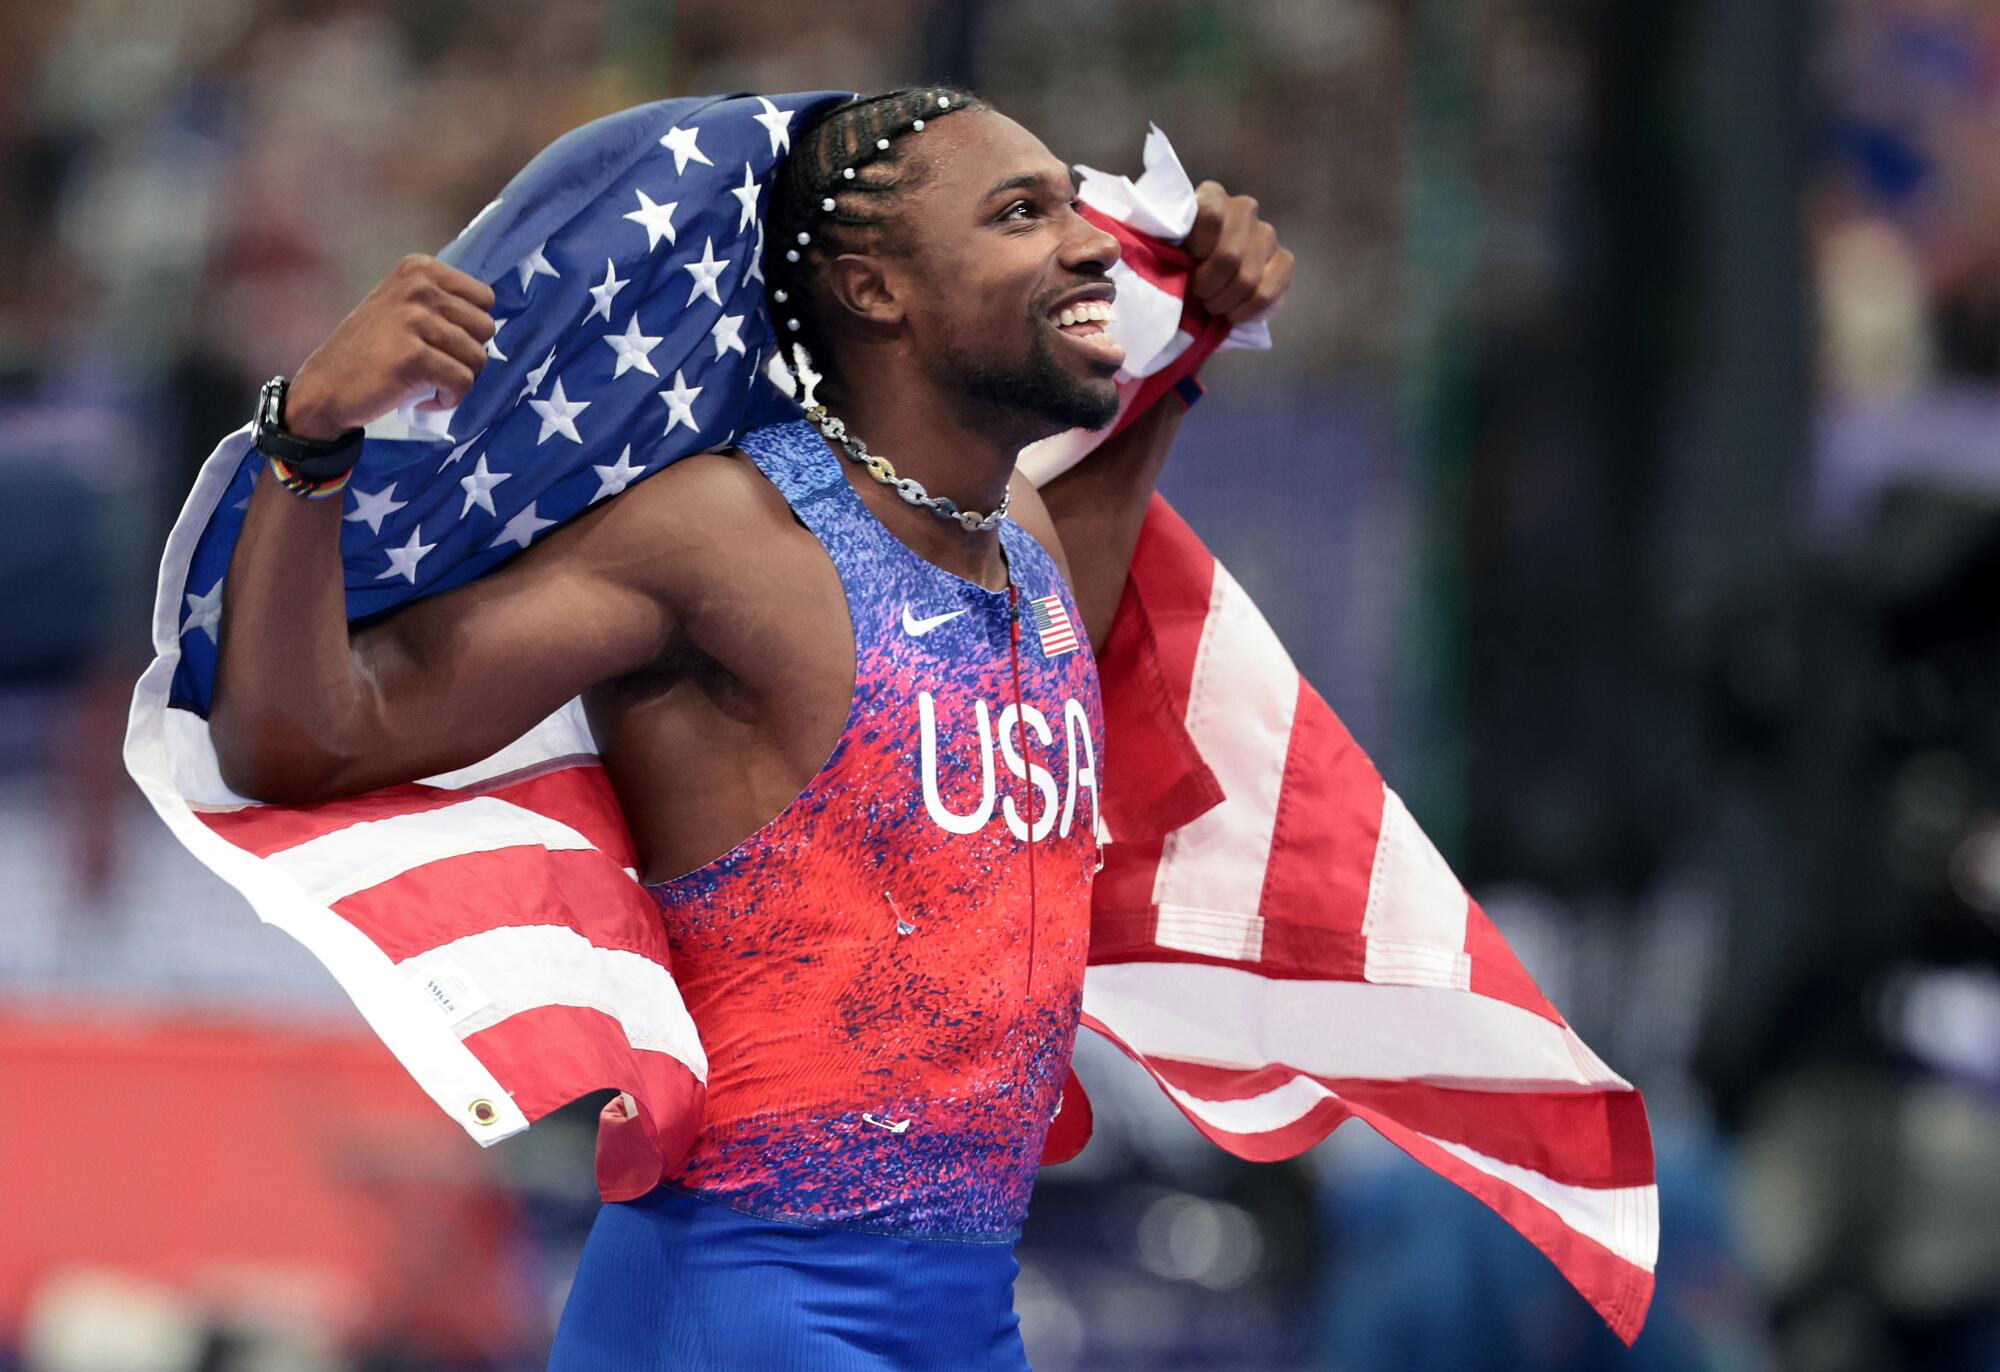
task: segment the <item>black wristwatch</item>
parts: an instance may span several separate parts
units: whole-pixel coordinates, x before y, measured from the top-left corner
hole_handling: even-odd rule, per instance
[[[253,441],[258,451],[267,458],[278,459],[305,481],[318,483],[337,479],[352,469],[361,455],[364,429],[352,427],[333,440],[312,440],[290,433],[283,426],[284,408],[290,385],[289,377],[278,375],[266,382],[260,391],[253,428]]]

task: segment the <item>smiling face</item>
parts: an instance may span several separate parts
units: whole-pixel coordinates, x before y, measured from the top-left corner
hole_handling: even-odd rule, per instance
[[[1070,170],[1025,128],[995,111],[976,109],[942,120],[913,135],[928,172],[898,206],[900,251],[880,264],[916,356],[947,388],[1039,437],[1073,427],[1101,428],[1117,414],[1116,372],[1125,354],[1103,329],[1116,291],[1106,273],[1118,259],[1117,241],[1077,214]]]

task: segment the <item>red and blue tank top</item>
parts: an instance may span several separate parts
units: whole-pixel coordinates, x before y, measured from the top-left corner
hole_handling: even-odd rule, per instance
[[[756,1215],[910,1236],[1000,1239],[1016,1236],[1072,1057],[1086,959],[1101,780],[1102,714],[1096,668],[1068,587],[1038,540],[1010,520],[999,525],[1011,585],[994,592],[936,567],[899,542],[863,503],[812,425],[798,421],[751,430],[740,443],[830,554],[843,586],[856,642],[856,687],[843,732],[823,768],[783,812],[730,852],[686,876],[650,887],[665,916],[679,986],[711,1063],[702,1122],[690,1152],[666,1181]]]

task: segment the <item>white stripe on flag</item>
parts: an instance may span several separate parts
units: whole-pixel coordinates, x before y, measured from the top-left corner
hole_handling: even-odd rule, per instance
[[[423,779],[424,783],[446,789],[471,789],[498,778],[504,778],[542,766],[552,760],[587,756],[593,759],[599,754],[585,716],[581,699],[577,697],[516,740],[490,756],[461,769]]]
[[[1295,1075],[1279,1086],[1256,1096],[1233,1100],[1211,1100],[1198,1097],[1162,1078],[1158,1082],[1166,1092],[1207,1123],[1230,1133],[1257,1134],[1278,1130],[1298,1121],[1323,1100],[1337,1097],[1337,1093],[1308,1077]]]
[[[1166,837],[1152,895],[1159,912],[1155,942],[1164,947],[1253,962],[1262,956],[1263,920],[1259,911],[1299,690],[1297,670],[1276,636],[1239,585],[1219,563],[1215,566],[1211,600],[1193,670],[1186,722],[1193,741],[1221,785],[1225,801]]]
[[[1461,991],[1331,980],[1272,979],[1242,969],[1209,964],[1164,962],[1091,965],[1086,971],[1083,1009],[1143,1055],[1228,1067],[1259,1067],[1278,1062],[1321,1077],[1427,1081],[1500,1090],[1561,1086],[1627,1086],[1615,1073],[1580,1061],[1569,1028],[1501,1000]]]
[[[551,850],[591,849],[593,845],[581,834],[563,823],[493,797],[482,796],[422,812],[356,823],[271,855],[268,860],[294,878],[315,899],[328,905],[428,863],[455,856],[529,845]]]
[[[504,926],[468,936],[402,961],[397,967],[420,988],[433,979],[467,988],[486,1003],[475,1013],[458,1018],[453,1029],[463,1038],[529,1009],[555,1005],[595,1009],[617,1020],[632,1047],[667,1053],[685,1064],[699,1080],[707,1080],[707,1059],[677,986],[664,966],[631,952],[596,946],[565,925]]]
[[[250,799],[232,791],[222,779],[207,720],[189,710],[163,707],[160,726],[164,757],[168,773],[167,779],[177,794],[190,804],[207,808],[238,807],[254,804]]]
[[[1569,1226],[1629,1262],[1650,1272],[1655,1268],[1659,1240],[1656,1187],[1592,1188],[1561,1183],[1529,1168],[1492,1158],[1461,1144],[1420,1134],[1420,1138],[1549,1207]]]
[[[1149,376],[1167,367],[1193,339],[1179,329],[1185,308],[1182,298],[1147,279],[1122,260],[1111,267],[1109,277],[1117,292],[1116,317],[1108,331],[1129,351],[1124,374],[1135,377]]]
[[[1362,930],[1366,943],[1364,976],[1372,983],[1469,989],[1472,960],[1465,950],[1470,898],[1437,849],[1413,819],[1399,796],[1385,786],[1381,821]]]
[[[468,789],[531,770],[556,759],[597,756],[598,751],[579,700],[569,702],[519,738],[488,757],[455,771],[421,779],[421,783],[445,789]],[[257,803],[228,789],[222,779],[208,721],[189,710],[168,709],[164,721],[165,739],[173,787],[191,804],[210,809],[243,807]]]

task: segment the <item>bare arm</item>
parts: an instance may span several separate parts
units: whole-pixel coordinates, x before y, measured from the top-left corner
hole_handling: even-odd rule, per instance
[[[1185,409],[1177,401],[1164,398],[1085,459],[1040,490],[1067,558],[1073,592],[1091,642],[1102,648],[1118,607],[1148,504]],[[1193,295],[1210,313],[1240,324],[1275,309],[1290,284],[1294,255],[1278,243],[1275,228],[1260,218],[1255,199],[1231,195],[1211,180],[1197,188],[1198,214],[1185,246],[1198,264],[1189,285]]]
[[[268,507],[258,549],[250,549],[247,526],[225,590],[220,663],[211,727],[224,779],[241,794],[298,803],[351,794],[467,765],[499,749],[588,687],[657,659],[673,631],[672,615],[629,556],[646,499],[614,502],[553,533],[504,567],[465,586],[414,603],[367,629],[350,634],[345,618],[335,529],[301,528],[326,521],[318,508],[265,481],[252,500]],[[323,552],[332,566],[316,566],[303,554]]]
[[[503,746],[588,685],[651,660],[671,632],[668,612],[638,577],[632,528],[645,512],[617,501],[554,533],[505,567],[467,586],[418,602],[365,631],[349,634],[339,547],[341,500],[301,500],[264,474],[255,490],[226,582],[211,732],[225,781],[240,794],[299,803],[365,790],[465,765]],[[434,385],[439,408],[457,404],[484,361],[483,342],[492,336],[490,289],[431,258],[409,258],[364,301],[297,373],[286,415],[287,426],[308,437],[330,437]]]
[[[1164,398],[1067,472],[1040,488],[1066,559],[1071,588],[1091,644],[1101,652],[1117,610],[1150,497],[1186,410],[1176,397]]]

